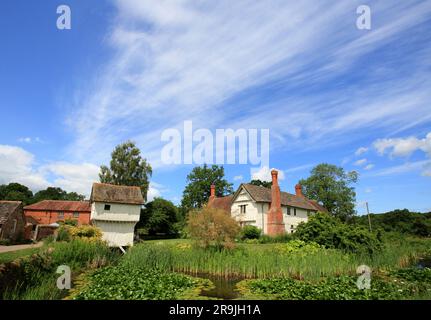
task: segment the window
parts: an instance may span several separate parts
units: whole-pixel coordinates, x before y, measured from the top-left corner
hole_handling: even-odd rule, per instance
[[[291,207],[287,207],[287,215],[291,215]]]
[[[296,216],[297,215],[296,208],[294,208],[294,216]]]
[[[238,206],[240,207],[240,212],[241,214],[245,214],[246,212],[246,206],[248,205],[242,205]]]
[[[107,204],[104,205],[104,210],[106,211],[110,211],[111,207],[111,205]]]
[[[14,222],[13,231],[12,233],[15,234],[17,225],[17,219],[14,219],[13,222]]]
[[[64,219],[64,212],[62,211],[61,210],[58,214],[58,219]]]
[[[79,212],[74,212],[73,215],[74,218],[79,218]]]

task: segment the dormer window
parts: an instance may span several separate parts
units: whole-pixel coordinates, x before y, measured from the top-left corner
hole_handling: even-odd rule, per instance
[[[248,205],[242,205],[238,206],[240,207],[240,212],[241,214],[245,214],[246,212],[246,206]]]
[[[104,210],[106,211],[110,211],[111,207],[111,205],[107,204],[104,205]]]

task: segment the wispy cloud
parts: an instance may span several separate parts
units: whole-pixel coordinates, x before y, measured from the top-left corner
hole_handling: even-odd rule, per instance
[[[355,27],[356,8],[361,2],[298,1],[292,2],[221,1],[204,3],[192,1],[125,1],[115,1],[118,11],[109,40],[116,57],[108,62],[87,92],[80,92],[75,111],[69,117],[69,122],[76,134],[75,142],[68,148],[75,157],[99,162],[105,159],[113,145],[127,138],[133,137],[151,162],[159,163],[161,145],[159,137],[163,128],[180,126],[182,121],[191,119],[197,125],[208,128],[224,127],[271,128],[272,146],[304,150],[345,141],[347,133],[361,134],[362,128],[399,128],[428,115],[431,98],[429,78],[419,66],[401,81],[396,77],[387,76],[390,72],[372,73],[365,78],[373,86],[336,86],[323,92],[313,88],[325,85],[331,80],[347,74],[354,64],[366,55],[396,40],[399,35],[423,22],[431,11],[431,2],[378,3],[372,6],[374,16],[379,18],[370,32],[358,32]],[[291,94],[271,99],[271,103],[258,103],[252,99],[236,103],[238,96],[252,96],[256,87],[275,89],[285,87]],[[305,87],[315,91],[311,98],[297,89]],[[289,125],[286,124],[284,114],[288,114]]]
[[[400,174],[416,171],[420,171],[424,169],[424,168],[428,168],[431,164],[431,161],[427,160],[422,160],[424,161],[408,162],[401,165],[394,166],[379,170],[375,172],[368,174],[370,176],[384,176]]]
[[[368,148],[366,147],[362,147],[358,148],[355,152],[355,155],[358,156],[363,154],[367,152],[368,150]]]

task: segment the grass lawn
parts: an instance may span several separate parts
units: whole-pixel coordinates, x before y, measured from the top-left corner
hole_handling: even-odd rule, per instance
[[[38,248],[31,248],[14,251],[10,252],[0,253],[0,264],[10,262],[18,258],[25,257],[33,254],[38,252],[41,248],[40,247]]]

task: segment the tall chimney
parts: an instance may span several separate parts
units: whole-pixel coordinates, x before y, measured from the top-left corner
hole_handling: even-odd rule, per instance
[[[216,192],[215,185],[213,184],[211,184],[210,191],[210,198],[215,198],[215,190]]]
[[[280,189],[278,183],[278,171],[272,169],[271,174],[272,178],[271,195],[271,203],[270,208],[267,215],[267,231],[268,235],[273,236],[279,235],[285,233],[285,226],[283,221],[283,217],[281,205],[281,196]]]
[[[302,188],[303,187],[299,184],[296,184],[295,189],[296,196],[303,197]]]

